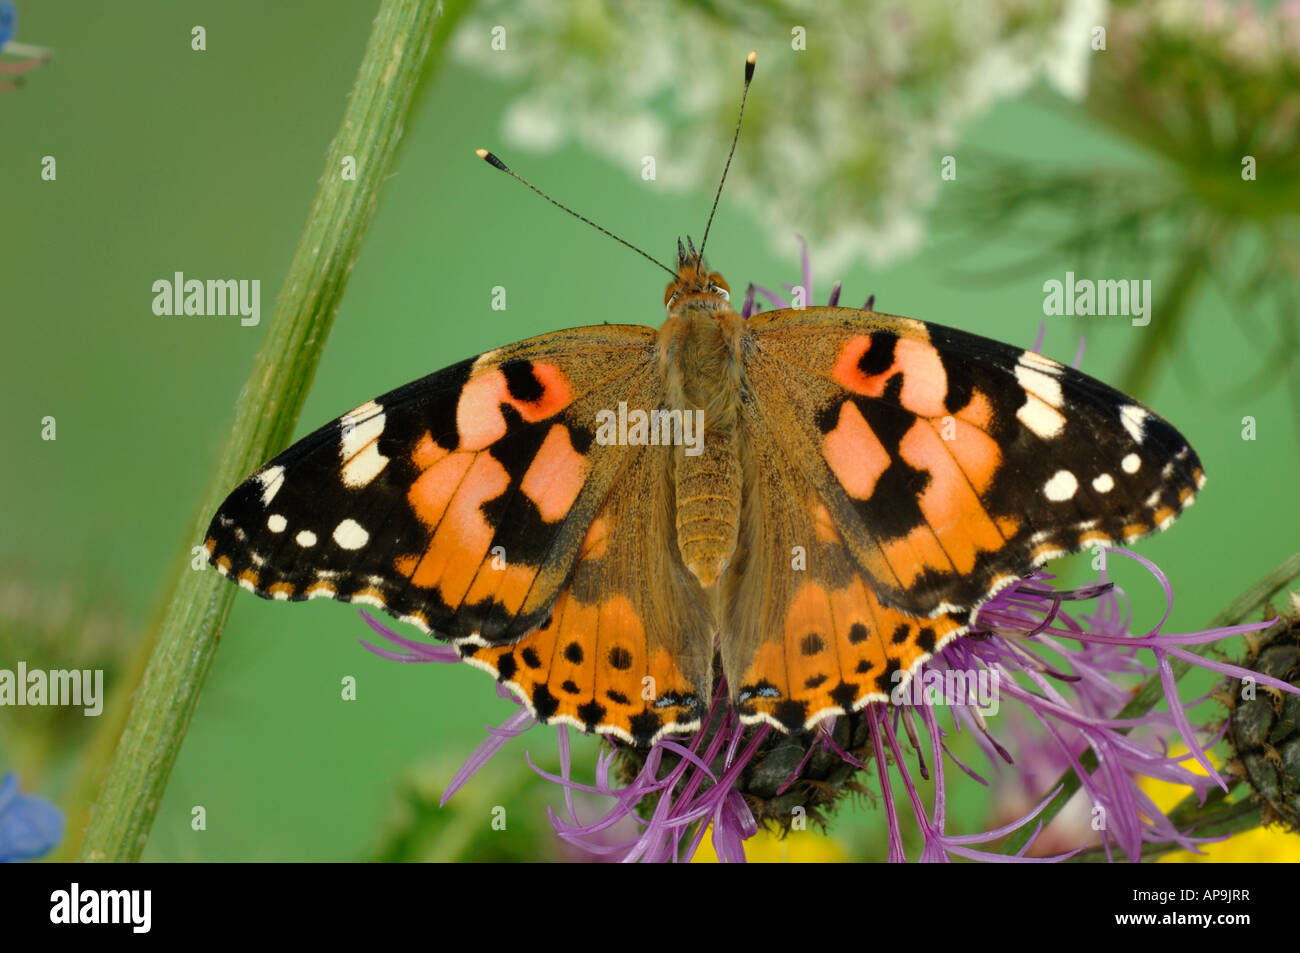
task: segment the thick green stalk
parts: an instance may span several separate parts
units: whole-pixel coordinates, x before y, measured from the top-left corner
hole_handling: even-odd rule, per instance
[[[1300,576],[1300,553],[1296,553],[1239,597],[1210,623],[1212,629],[1238,624],[1267,605],[1274,596]],[[1044,829],[1081,787],[1080,777],[1072,770],[1068,770],[1058,779],[1059,791],[1032,825],[1026,825],[1011,835],[1003,849],[1003,853],[1015,853],[1024,845],[1040,821]],[[1157,672],[1146,680],[1131,699],[1115,717],[1119,719],[1136,718],[1150,711],[1163,696],[1163,685]],[[1175,680],[1179,680],[1192,667],[1191,663],[1172,657],[1170,663]],[[1087,749],[1079,758],[1082,769],[1091,772],[1097,769],[1095,752]],[[1196,654],[1207,654],[1217,643],[1186,646],[1186,651]]]
[[[207,522],[227,492],[290,439],[360,245],[375,208],[379,190],[387,177],[443,5],[435,0],[382,0],[338,134],[332,142],[314,201],[252,373],[239,398],[233,429],[219,458],[189,539],[201,543]],[[111,761],[101,793],[91,812],[79,859],[93,861],[132,861],[142,852],[216,650],[236,588],[211,569],[182,572],[173,585],[153,641],[154,646]],[[356,179],[346,181],[341,174],[345,155],[356,157]]]

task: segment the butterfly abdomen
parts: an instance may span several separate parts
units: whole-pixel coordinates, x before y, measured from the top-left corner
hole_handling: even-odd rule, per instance
[[[739,518],[741,483],[740,464],[736,446],[737,434],[733,432],[713,437],[700,456],[679,456],[676,474],[676,523],[678,547],[685,564],[705,588],[715,585],[735,551]]]
[[[705,589],[715,584],[727,567],[736,547],[741,501],[741,473],[738,420],[741,394],[741,375],[736,341],[743,330],[743,321],[728,308],[722,313],[715,307],[699,312],[688,310],[670,319],[661,331],[660,344],[666,370],[666,389],[670,406],[683,408],[685,417],[700,421],[697,435],[676,450],[674,471],[677,543],[683,562]]]

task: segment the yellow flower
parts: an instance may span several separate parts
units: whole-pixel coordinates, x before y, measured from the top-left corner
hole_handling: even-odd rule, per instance
[[[745,842],[745,853],[748,863],[834,863],[848,861],[847,857],[836,841],[826,836],[810,831],[792,831],[783,838],[764,828]],[[718,863],[718,858],[713,846],[710,829],[691,861],[701,863]]]
[[[1300,862],[1300,835],[1291,834],[1280,826],[1256,828],[1238,833],[1226,840],[1201,846],[1201,854],[1184,851],[1172,852],[1159,858],[1158,862],[1167,863]],[[1188,790],[1185,786],[1143,777],[1141,784],[1142,789],[1162,811],[1169,812],[1184,798]],[[1184,764],[1192,771],[1204,774],[1204,769],[1197,763],[1190,760]],[[1217,759],[1211,758],[1217,767]]]

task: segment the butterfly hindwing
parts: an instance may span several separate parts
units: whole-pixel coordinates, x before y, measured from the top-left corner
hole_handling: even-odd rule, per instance
[[[576,561],[581,543],[627,459],[623,448],[599,446],[594,440],[596,412],[628,398],[652,406],[660,386],[651,328],[609,325],[544,335],[467,360],[370,401],[292,445],[233,491],[213,519],[205,540],[209,558],[218,569],[262,597],[293,600],[323,597],[368,603],[443,636],[491,643],[513,641],[542,623]]]
[[[670,447],[621,447],[610,449],[627,457],[621,476],[588,529],[574,573],[541,626],[515,644],[492,646],[470,639],[459,646],[463,658],[490,671],[545,721],[570,723],[583,730],[615,735],[628,743],[648,745],[666,732],[697,730],[712,683],[713,623],[702,590],[671,544],[674,520]]]
[[[1152,412],[1109,386],[1041,355],[953,329],[888,315],[838,308],[769,311],[750,320],[754,340],[745,368],[766,427],[802,468],[873,592],[884,604],[921,617],[972,608],[1046,560],[1095,545],[1125,544],[1168,525],[1192,500],[1205,479],[1198,459],[1179,432]]]
[[[788,732],[805,731],[829,715],[848,713],[876,700],[886,700],[903,679],[933,653],[966,630],[969,612],[919,618],[884,604],[850,552],[815,487],[789,448],[791,442],[771,430],[763,409],[753,397],[746,401],[744,423],[751,458],[746,469],[744,507],[733,574],[729,577],[727,625],[721,645],[722,663],[734,703],[745,721],[767,721]]]

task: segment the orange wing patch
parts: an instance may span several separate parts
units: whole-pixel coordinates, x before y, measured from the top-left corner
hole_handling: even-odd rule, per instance
[[[922,340],[902,338],[887,348],[867,334],[847,339],[841,348],[832,373],[833,379],[847,390],[864,396],[879,398],[883,396],[891,378],[900,374],[902,380],[899,401],[904,408],[919,416],[936,417],[947,413],[944,403],[948,388],[946,373],[941,358],[933,346]]]
[[[922,663],[968,628],[965,615],[942,615],[935,618],[916,618],[882,604],[862,576],[856,573],[837,589],[825,579],[812,578],[800,585],[786,609],[780,637],[762,641],[735,694],[736,707],[746,722],[765,721],[786,732],[808,730],[827,717],[857,710],[874,701],[885,701],[911,678]]]
[[[873,493],[878,479],[890,465],[891,458],[858,409],[852,402],[846,401],[840,406],[838,423],[823,436],[823,453],[833,473],[850,496],[857,499],[869,499]]]
[[[531,381],[524,387],[512,383],[502,369],[498,368],[471,378],[461,392],[456,412],[456,421],[461,450],[481,450],[493,444],[506,434],[508,425],[501,407],[510,406],[526,421],[533,423],[552,417],[567,407],[573,398],[573,388],[564,373],[553,364],[531,363]]]
[[[574,449],[568,428],[558,424],[552,426],[521,482],[520,489],[537,507],[544,522],[555,523],[565,516],[576,499],[586,479],[588,468],[586,457]]]
[[[417,586],[436,589],[447,605],[459,605],[490,548],[495,529],[485,518],[481,508],[483,504],[501,495],[509,485],[509,477],[504,468],[488,454],[457,451],[448,455],[422,474],[412,486],[409,496],[410,503],[417,516],[432,533],[425,552],[418,556],[407,555],[396,558],[395,567]]]
[[[988,486],[1001,458],[995,442],[971,428],[952,441],[944,441],[931,421],[917,420],[899,443],[902,460],[930,477],[918,501],[925,520],[924,535],[935,540],[942,554],[938,559],[930,552],[926,553],[925,566],[965,574],[973,571],[978,551],[994,552],[1005,546],[1005,539],[984,508],[978,495],[980,486]],[[962,442],[962,436],[972,442],[960,452],[977,465],[973,474],[961,466],[953,448]]]
[[[512,645],[488,646],[465,643],[458,647],[464,659],[496,676],[544,723],[567,723],[583,731],[612,735],[629,744],[649,745],[666,733],[695,731],[700,726],[699,703],[693,688],[663,646],[651,648],[642,622],[629,598],[616,595],[602,603],[584,603],[567,590],[559,598],[547,623]]]

